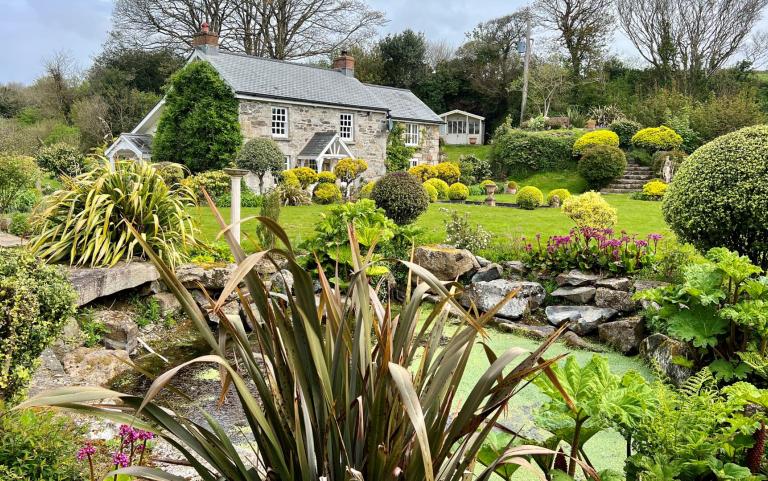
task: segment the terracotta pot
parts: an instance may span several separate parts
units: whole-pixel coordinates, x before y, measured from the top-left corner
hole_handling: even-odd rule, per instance
[[[511,188],[507,187],[505,190],[506,195],[507,194],[511,194],[512,195],[516,194],[517,190],[516,188]]]
[[[469,142],[471,145],[475,145],[477,142],[477,138],[469,138]]]

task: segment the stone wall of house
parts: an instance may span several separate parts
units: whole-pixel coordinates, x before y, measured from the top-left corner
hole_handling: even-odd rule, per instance
[[[288,111],[288,138],[274,138],[284,154],[290,155],[295,167],[298,155],[315,133],[320,132],[338,131],[340,113],[354,113],[354,141],[344,141],[355,156],[368,162],[369,168],[364,177],[375,178],[382,176],[386,173],[385,161],[386,157],[387,125],[386,114],[382,112],[371,112],[327,107],[284,104],[277,102],[241,101],[239,118],[243,134],[246,140],[258,137],[271,137],[271,107],[276,106],[286,107]]]
[[[420,143],[419,148],[413,157],[418,159],[419,163],[434,164],[440,161],[440,149],[439,144],[440,134],[438,125],[425,125],[420,126]]]

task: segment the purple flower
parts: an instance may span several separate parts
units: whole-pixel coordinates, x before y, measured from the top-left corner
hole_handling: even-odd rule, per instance
[[[655,241],[661,240],[663,236],[661,234],[655,233],[653,233],[648,236],[649,241],[650,240]]]
[[[154,439],[155,436],[153,432],[139,430],[138,433],[138,439],[143,441],[150,440]]]
[[[648,246],[648,242],[647,242],[644,240],[636,240],[635,243],[636,247],[642,248]]]
[[[115,466],[124,467],[128,467],[130,463],[128,456],[121,452],[115,452],[112,457],[112,461]]]
[[[135,429],[128,425],[124,424],[120,426],[119,431],[123,444],[130,444],[134,442],[140,438],[138,436],[140,431]]]
[[[94,454],[96,449],[89,440],[77,453],[77,460],[82,461],[90,457]]]

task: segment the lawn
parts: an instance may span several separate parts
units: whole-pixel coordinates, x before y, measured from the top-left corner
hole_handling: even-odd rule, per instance
[[[563,188],[574,194],[578,193],[582,193],[587,190],[587,183],[579,174],[573,171],[557,171],[553,172],[538,173],[519,179],[514,179],[518,184],[520,188],[531,185],[540,189],[545,196],[552,190]],[[515,202],[517,195],[498,193],[494,196],[498,202]],[[478,195],[476,196],[470,196],[469,200],[484,200],[486,195]]]
[[[564,234],[573,226],[573,222],[558,209],[544,208],[528,211],[515,208],[443,203],[430,204],[429,210],[418,219],[417,224],[424,228],[424,243],[441,243],[445,237],[444,222],[450,215],[450,210],[469,213],[471,221],[480,224],[500,240],[522,236],[532,237],[539,233],[545,236]],[[626,195],[605,195],[606,200],[617,209],[619,222],[617,228],[631,233],[644,235],[655,232],[667,233],[668,229],[661,214],[661,203],[635,200]],[[314,224],[328,206],[311,205],[282,208],[280,222],[293,242],[297,244],[306,239],[312,234]],[[213,241],[219,230],[209,210],[203,206],[194,209],[193,215],[197,220],[201,230],[200,236],[203,241]],[[242,218],[258,215],[258,208],[243,208]],[[243,232],[252,235],[256,220],[243,224]],[[229,220],[229,209],[223,208],[221,213]]]
[[[490,154],[491,145],[447,145],[442,147],[442,151],[447,155],[447,161],[458,161],[462,155],[473,155],[480,159],[487,159]]]

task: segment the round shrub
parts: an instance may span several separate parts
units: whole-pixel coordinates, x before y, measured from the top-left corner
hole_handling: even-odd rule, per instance
[[[387,174],[376,183],[370,197],[375,201],[376,205],[384,210],[389,218],[399,225],[409,224],[416,220],[429,206],[429,197],[424,187],[413,175],[401,171]]]
[[[718,138],[698,149],[682,163],[664,198],[663,209],[665,219],[682,242],[690,242],[703,251],[715,247],[722,246],[748,256],[755,263],[768,268],[768,194],[768,124],[744,128]]]
[[[668,189],[668,184],[660,180],[656,179],[644,184],[642,192],[645,197],[652,198],[661,199],[665,194]]]
[[[314,188],[313,197],[314,201],[319,204],[329,204],[341,201],[341,190],[333,183],[320,183]]]
[[[517,192],[517,203],[519,207],[528,210],[532,210],[544,204],[544,197],[542,191],[533,186],[525,186]]]
[[[0,249],[0,334],[0,399],[10,400],[20,393],[30,380],[36,362],[41,353],[56,339],[67,319],[74,314],[74,303],[76,296],[66,276],[57,268],[46,264],[43,259],[39,259],[22,249]]]
[[[286,170],[281,173],[281,182],[287,186],[294,188],[301,189],[301,184],[296,173],[292,170]]]
[[[37,164],[43,169],[58,177],[66,176],[71,177],[77,176],[85,171],[87,163],[86,158],[76,147],[66,143],[57,143],[52,145],[43,147],[38,151],[36,158]]]
[[[10,208],[16,204],[22,194],[27,190],[34,187],[35,182],[40,176],[40,172],[35,162],[31,157],[17,156],[6,156],[0,155],[0,214],[7,212]]]
[[[597,189],[604,187],[617,178],[624,174],[627,166],[627,161],[624,153],[620,148],[604,145],[598,145],[590,148],[585,151],[578,163],[578,171],[591,187]]]
[[[437,176],[437,172],[435,166],[427,164],[419,164],[408,169],[408,173],[416,177],[422,183],[428,180]]]
[[[231,180],[228,174],[221,170],[212,170],[194,175],[183,180],[182,185],[190,189],[196,198],[203,199],[202,189],[204,188],[211,198],[218,203],[218,199],[230,196]]]
[[[368,165],[366,161],[362,159],[350,158],[343,158],[337,162],[334,168],[334,175],[342,182],[348,184],[354,181],[368,169]]]
[[[641,148],[654,152],[660,150],[672,150],[677,149],[682,145],[683,141],[682,137],[673,130],[665,126],[651,128],[646,128],[639,131],[632,137],[632,145]]]
[[[275,141],[269,138],[255,138],[248,141],[241,147],[236,156],[235,161],[237,167],[248,170],[255,174],[259,179],[261,191],[264,176],[269,172],[278,172],[284,164],[284,155]]]
[[[326,171],[323,171],[318,174],[317,182],[320,184],[327,183],[335,184],[337,179],[336,175],[334,173]]]
[[[448,184],[452,184],[458,182],[461,177],[461,171],[458,165],[451,162],[441,162],[435,166],[435,173],[437,178],[444,181]]]
[[[435,187],[431,184],[425,182],[423,185],[429,197],[430,203],[435,203],[438,199],[438,192]]]
[[[631,145],[631,138],[643,127],[640,123],[624,118],[623,118],[612,121],[608,128],[619,136],[619,145],[622,147],[627,147]]]
[[[597,192],[592,191],[579,195],[570,197],[563,202],[562,211],[570,218],[574,221],[579,228],[587,227],[594,228],[610,228],[614,227],[618,220],[616,210]]]
[[[307,167],[298,167],[291,170],[295,175],[300,184],[302,189],[306,189],[312,184],[316,183],[318,179],[318,173],[314,169]]]
[[[518,185],[515,181],[511,180],[507,182],[507,189],[513,190],[517,190],[518,189]]]
[[[185,166],[181,164],[172,162],[160,162],[152,164],[160,176],[161,174],[167,185],[171,185],[181,183],[186,176],[187,171]]]
[[[360,198],[370,198],[371,194],[376,183],[375,181],[371,181],[367,183],[361,188],[359,195]]]
[[[438,178],[432,178],[424,182],[425,187],[428,185],[432,186],[436,191],[439,199],[447,199],[449,191],[449,185],[444,181]]]
[[[450,200],[466,200],[469,196],[470,192],[468,187],[461,183],[453,183],[449,188],[448,196]]]
[[[492,185],[496,185],[496,182],[492,180],[488,179],[484,180],[481,183],[482,186]]]
[[[572,151],[574,155],[579,155],[585,152],[588,148],[596,146],[609,146],[617,148],[619,147],[619,137],[615,132],[608,130],[595,130],[597,131],[588,132],[575,141]]]
[[[571,193],[565,188],[561,188],[559,189],[555,189],[551,191],[547,194],[546,199],[547,205],[552,205],[552,202],[555,196],[559,198],[561,204],[567,199],[571,197]]]
[[[8,229],[9,233],[19,237],[26,237],[32,234],[33,230],[30,223],[29,214],[25,213],[17,212],[12,215]]]

